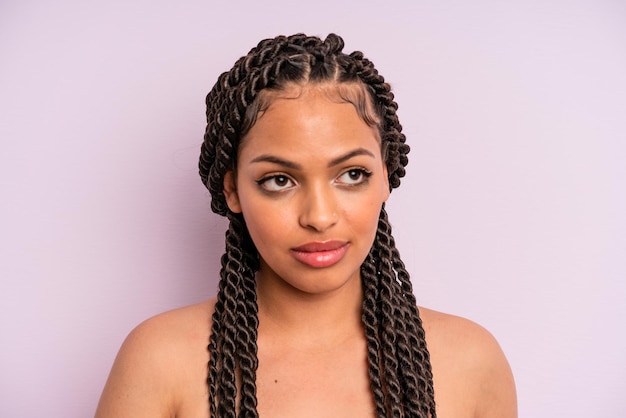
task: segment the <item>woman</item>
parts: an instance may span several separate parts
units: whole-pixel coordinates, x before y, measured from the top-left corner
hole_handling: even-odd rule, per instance
[[[466,320],[417,307],[409,278],[395,246],[384,207],[390,191],[401,183],[409,150],[396,115],[397,106],[389,87],[362,53],[344,54],[342,38],[331,34],[324,40],[299,34],[262,41],[220,78],[207,97],[207,127],[200,160],[200,176],[212,194],[212,210],[230,219],[217,299],[162,314],[143,323],[128,336],[116,360],[96,413],[97,417],[374,417],[516,417],[515,389],[510,369],[497,343],[486,330]]]

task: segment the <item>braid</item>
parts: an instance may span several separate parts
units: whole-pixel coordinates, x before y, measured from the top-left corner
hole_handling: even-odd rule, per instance
[[[223,185],[226,172],[236,169],[238,148],[242,139],[254,124],[258,113],[267,107],[271,98],[268,93],[281,91],[291,84],[322,83],[349,84],[359,86],[355,97],[338,89],[339,97],[354,105],[362,119],[370,125],[378,127],[383,155],[386,162],[390,188],[398,187],[408,161],[409,148],[397,116],[397,105],[390,87],[368,59],[361,52],[343,53],[344,41],[332,33],[325,39],[297,34],[263,40],[246,55],[238,60],[230,71],[221,74],[206,98],[207,125],[200,155],[199,170],[202,181],[211,193],[211,208],[216,213],[228,217],[230,224],[226,234],[226,248],[221,260],[220,280],[209,344],[210,356],[207,379],[211,417],[257,417],[256,385],[258,316],[255,275],[259,265],[258,253],[250,237],[242,215],[231,212],[226,203]],[[400,259],[384,209],[380,215],[377,234],[371,250],[361,267],[363,290],[362,320],[367,344],[368,369],[377,417],[436,417],[430,361],[423,330],[409,276]]]
[[[375,249],[373,246],[368,257],[362,265],[361,270],[364,298],[362,312],[362,321],[364,325],[367,342],[370,384],[374,397],[376,409],[376,415],[379,417],[386,417],[386,406],[384,392],[381,378],[380,363],[381,365],[380,354],[381,352],[379,338],[379,333],[380,327],[378,310],[379,304],[378,273],[376,264]]]
[[[222,258],[221,279],[219,285],[218,298],[216,303],[209,345],[210,358],[208,379],[210,411],[212,417],[222,417],[235,418],[238,379],[241,389],[241,406],[239,417],[256,417],[256,390],[257,348],[256,344],[258,324],[254,273],[258,263],[254,255],[256,251],[248,234],[244,221],[240,216],[229,213],[230,224],[226,234],[226,251]]]
[[[378,72],[371,61],[364,57],[361,52],[357,51],[350,54],[356,65],[355,71],[359,79],[364,83],[369,86],[372,91],[374,103],[378,108],[383,120],[380,127],[381,141],[386,152],[386,158],[389,176],[390,188],[397,188],[400,184],[400,179],[406,174],[405,167],[408,163],[408,159],[407,155],[411,149],[406,143],[406,137],[401,133],[402,127],[397,116],[397,104],[394,100],[394,96],[390,86]]]
[[[388,397],[386,407],[390,409],[388,416],[415,417],[436,417],[434,402],[434,395],[429,355],[425,341],[425,336],[408,273],[400,259],[391,231],[386,212],[383,207],[380,215],[377,235],[369,257],[361,271],[364,289],[363,321],[367,323],[367,317],[380,317],[379,331],[381,344],[374,344],[368,335],[368,353],[370,353],[370,373],[372,373],[372,354],[378,346],[383,358],[382,363],[387,367],[396,369],[385,370],[386,385],[385,393]],[[402,410],[397,410],[396,405],[402,406]],[[379,310],[372,312],[372,306]],[[371,263],[373,267],[365,267]],[[376,300],[372,305],[371,300]],[[372,386],[375,394],[376,389]]]

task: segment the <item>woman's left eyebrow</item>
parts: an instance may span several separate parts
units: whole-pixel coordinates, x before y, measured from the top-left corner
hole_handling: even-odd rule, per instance
[[[335,166],[344,162],[356,156],[365,155],[370,157],[375,158],[374,154],[368,150],[364,148],[358,148],[334,159],[329,162],[328,165],[329,168]]]

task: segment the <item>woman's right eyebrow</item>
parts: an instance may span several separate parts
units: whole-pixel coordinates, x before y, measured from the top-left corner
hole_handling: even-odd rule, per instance
[[[267,162],[279,165],[288,168],[296,170],[301,170],[302,167],[298,164],[272,155],[263,154],[251,160],[251,163]]]

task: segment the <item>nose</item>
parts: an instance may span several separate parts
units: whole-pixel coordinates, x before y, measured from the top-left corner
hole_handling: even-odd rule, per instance
[[[301,211],[299,218],[300,225],[305,228],[313,230],[317,232],[323,232],[335,225],[338,219],[336,197],[333,192],[331,186],[323,185],[316,185],[303,192]]]

